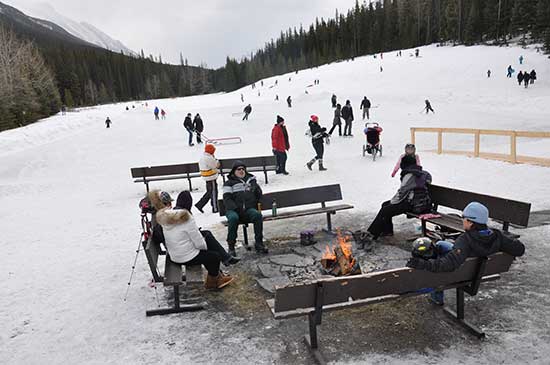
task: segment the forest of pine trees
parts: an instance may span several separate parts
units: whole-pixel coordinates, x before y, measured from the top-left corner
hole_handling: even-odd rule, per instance
[[[541,42],[545,44],[546,51],[550,51],[550,0],[382,0],[359,3],[345,14],[336,13],[334,18],[327,20],[318,20],[307,29],[291,29],[281,33],[277,40],[267,43],[263,49],[240,61],[227,58],[225,68],[217,71],[217,79],[224,90],[234,90],[262,78],[296,70],[318,66],[322,64],[369,54],[416,47],[433,43],[442,43],[471,45],[480,43],[506,45],[510,39],[520,37],[520,44],[527,42]]]

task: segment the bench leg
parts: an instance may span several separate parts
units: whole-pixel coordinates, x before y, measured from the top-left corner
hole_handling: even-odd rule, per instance
[[[205,304],[203,303],[184,304],[180,304],[179,291],[179,287],[177,284],[174,288],[174,306],[170,308],[162,308],[151,310],[146,310],[146,316],[150,316],[170,314],[177,313],[197,311],[201,310],[205,308]]]
[[[250,245],[249,244],[248,238],[247,225],[243,225],[243,231],[244,245],[246,249],[246,250],[250,251],[251,249]]]
[[[308,314],[309,330],[309,336],[304,336],[304,341],[309,350],[313,356],[316,363],[320,365],[326,364],[327,362],[318,347],[317,328],[317,324],[318,320],[315,312],[313,312]]]
[[[464,319],[464,290],[461,288],[457,288],[456,295],[456,312],[451,309],[447,307],[444,308],[444,312],[448,315],[455,321],[457,322],[471,333],[480,339],[485,338],[485,333],[475,326]]]

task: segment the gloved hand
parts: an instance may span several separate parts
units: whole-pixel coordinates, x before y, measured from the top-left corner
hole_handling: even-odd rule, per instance
[[[427,263],[426,260],[419,258],[415,257],[411,257],[406,264],[406,266],[412,268],[421,270],[425,269]]]

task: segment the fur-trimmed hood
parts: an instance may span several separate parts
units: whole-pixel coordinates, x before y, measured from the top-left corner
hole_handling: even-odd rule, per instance
[[[156,220],[161,226],[170,225],[175,225],[185,223],[191,218],[191,214],[188,210],[182,209],[175,210],[167,207],[156,212]]]
[[[154,207],[156,211],[159,211],[167,207],[165,205],[160,199],[160,190],[152,190],[154,191],[150,191],[147,195],[147,197],[152,206]]]

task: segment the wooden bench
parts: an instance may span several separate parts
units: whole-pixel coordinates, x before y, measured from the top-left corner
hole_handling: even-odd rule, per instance
[[[353,205],[345,204],[327,206],[327,202],[339,201],[343,199],[341,189],[338,183],[333,185],[328,185],[283,191],[267,193],[263,195],[260,202],[262,211],[271,211],[273,202],[277,202],[277,215],[273,217],[271,213],[263,214],[263,222],[320,214],[326,214],[327,222],[327,231],[332,232],[332,225],[331,216],[342,210],[352,209]],[[283,208],[295,207],[309,204],[320,204],[320,207],[289,211],[278,211]],[[242,223],[243,229],[244,245],[248,250],[248,235],[247,230],[248,224]],[[220,216],[225,216],[226,212],[225,206],[223,200],[219,200],[218,204]],[[222,224],[227,225],[227,221],[223,221]]]
[[[403,268],[371,273],[362,275],[336,278],[322,279],[305,283],[276,288],[274,299],[267,300],[268,305],[275,319],[284,319],[304,316],[308,316],[309,324],[309,337],[305,337],[306,343],[319,363],[326,363],[319,349],[317,333],[317,326],[321,324],[322,315],[324,311],[340,310],[425,294],[427,288],[442,290],[456,288],[456,311],[445,307],[445,312],[456,322],[461,325],[479,338],[483,338],[485,334],[479,329],[465,320],[464,292],[472,296],[476,295],[482,282],[494,281],[500,278],[500,273],[509,271],[514,258],[507,254],[500,252],[485,258],[468,258],[460,268],[453,272],[443,273],[435,273],[407,268]]]
[[[198,265],[188,266],[180,264],[174,263],[166,252],[162,250],[159,244],[154,242],[151,235],[147,241],[144,251],[155,283],[163,283],[164,287],[170,286],[173,287],[174,303],[172,307],[155,309],[146,311],[146,316],[150,316],[201,310],[205,308],[206,303],[202,302],[197,302],[197,298],[186,299],[184,305],[180,301],[180,285],[187,285],[193,283],[203,283],[202,274],[202,266]],[[164,273],[158,266],[159,257],[165,255]]]
[[[131,174],[134,179],[134,183],[145,183],[147,192],[149,191],[149,182],[156,181],[161,181],[179,179],[188,179],[189,189],[191,192],[193,189],[191,179],[201,177],[198,163],[181,164],[157,166],[131,168]],[[276,160],[275,156],[260,156],[256,157],[225,159],[220,160],[220,173],[225,182],[225,175],[230,172],[234,161],[240,160],[247,166],[247,170],[251,172],[263,172],[266,185],[268,181],[267,171],[276,171]]]
[[[481,203],[487,207],[489,211],[489,217],[503,223],[502,230],[507,234],[514,237],[520,237],[509,233],[509,227],[511,223],[523,227],[527,227],[529,219],[531,204],[523,202],[481,194],[440,186],[431,184],[428,188],[433,205],[434,205],[433,212],[442,217],[422,219],[422,231],[425,236],[426,232],[426,222],[428,222],[458,232],[464,232],[461,216],[457,214],[448,214],[437,211],[439,207],[445,207],[457,210],[461,212],[470,202],[476,201]],[[419,217],[419,214],[407,213],[408,217]]]

